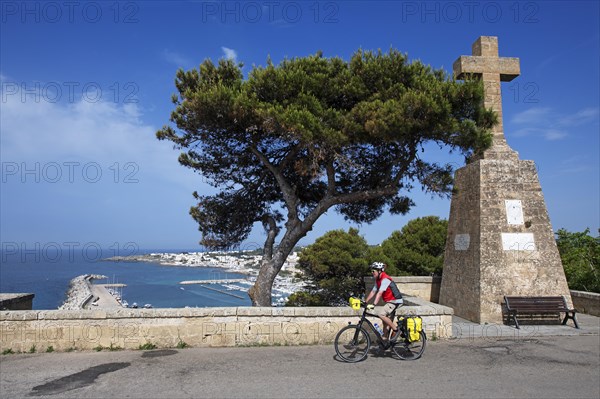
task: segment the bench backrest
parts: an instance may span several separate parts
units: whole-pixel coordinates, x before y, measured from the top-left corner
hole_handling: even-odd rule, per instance
[[[568,309],[564,296],[533,297],[509,296],[504,297],[506,305],[509,310],[528,310],[545,309],[549,310],[554,309],[558,311],[564,311]]]

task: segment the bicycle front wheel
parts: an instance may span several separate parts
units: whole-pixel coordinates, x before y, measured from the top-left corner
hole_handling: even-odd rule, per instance
[[[339,331],[335,339],[334,344],[336,352],[340,359],[346,362],[358,362],[366,358],[371,344],[369,335],[365,330],[357,325],[348,325]]]
[[[398,342],[392,348],[394,352],[400,359],[405,360],[415,360],[419,359],[422,355],[425,349],[427,339],[424,331],[420,332],[419,340],[411,342],[406,341]]]

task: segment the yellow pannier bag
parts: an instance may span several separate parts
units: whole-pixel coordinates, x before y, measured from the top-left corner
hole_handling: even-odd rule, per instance
[[[403,325],[407,334],[407,338],[410,342],[419,341],[420,339],[420,333],[422,330],[422,318],[419,316],[409,316],[407,317],[399,317],[399,321],[404,324]]]

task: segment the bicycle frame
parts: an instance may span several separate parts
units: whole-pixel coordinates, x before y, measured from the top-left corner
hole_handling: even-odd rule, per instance
[[[373,317],[377,318],[381,320],[379,316],[375,314],[369,313],[367,310],[366,303],[363,307],[362,303],[361,305],[364,309],[360,320],[357,325],[361,329],[365,323],[375,335],[377,338],[377,343],[382,347],[386,349],[396,344],[395,342],[385,341],[383,340],[383,336],[377,331],[372,322],[366,317]],[[390,314],[390,319],[394,320],[395,316],[396,309]],[[359,330],[357,329],[356,334],[355,332],[354,340],[358,339]]]

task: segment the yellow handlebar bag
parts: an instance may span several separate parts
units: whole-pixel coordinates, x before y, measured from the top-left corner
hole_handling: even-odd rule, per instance
[[[349,301],[350,305],[353,310],[357,310],[360,309],[360,299],[352,297],[350,297]]]

